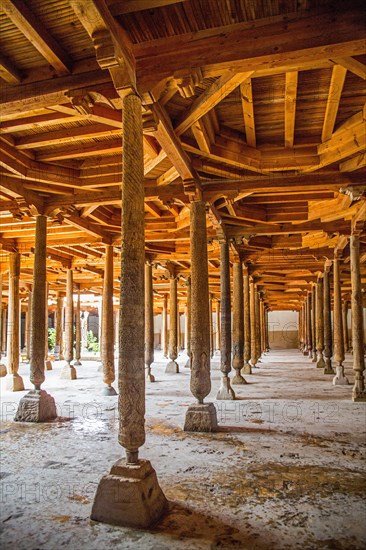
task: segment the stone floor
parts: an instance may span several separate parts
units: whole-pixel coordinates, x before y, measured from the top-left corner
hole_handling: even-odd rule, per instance
[[[61,362],[54,363],[54,370],[48,372],[44,388],[55,396],[59,417],[54,423],[39,425],[15,424],[12,420],[23,392],[13,393],[2,390],[1,463],[1,549],[42,550],[77,549],[100,550],[105,548],[149,550],[196,549],[363,549],[366,545],[365,462],[366,404],[351,402],[351,386],[332,386],[332,377],[325,375],[296,350],[270,352],[247,379],[249,384],[236,387],[237,401],[215,402],[220,376],[217,359],[213,362],[211,399],[217,408],[220,431],[212,435],[183,433],[182,428],[186,408],[193,400],[189,391],[189,370],[184,368],[186,356],[182,354],[178,360],[182,368],[179,374],[165,374],[165,361],[158,351],[153,369],[157,382],[147,386],[147,439],[140,456],[151,460],[170,505],[169,513],[153,530],[139,531],[95,523],[89,519],[93,498],[99,479],[123,453],[117,441],[118,423],[117,397],[100,396],[101,378],[96,361],[83,361],[76,381],[59,380]],[[20,367],[26,389],[30,388],[28,364]],[[351,384],[353,380],[350,355],[345,364]]]

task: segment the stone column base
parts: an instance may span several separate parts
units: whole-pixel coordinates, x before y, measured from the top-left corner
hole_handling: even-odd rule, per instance
[[[322,354],[319,354],[319,357],[317,363],[317,368],[325,368],[326,365]]]
[[[304,356],[308,356],[309,354],[308,350],[305,350],[302,352]]]
[[[62,369],[60,374],[60,378],[62,379],[66,379],[73,380],[77,379],[76,369],[71,365],[65,365]]]
[[[18,374],[8,374],[6,377],[6,389],[12,391],[25,391],[24,385],[22,377]]]
[[[156,473],[148,460],[139,460],[137,464],[127,464],[124,458],[113,465],[109,474],[102,477],[98,486],[91,513],[91,520],[121,526],[137,528],[148,528],[154,525],[161,517],[167,509],[168,503],[158,483]]]
[[[252,374],[252,372],[251,365],[249,363],[245,363],[241,371],[242,374]]]
[[[100,364],[97,368],[97,372],[103,372],[103,364]]]
[[[111,385],[107,385],[105,386],[104,386],[101,393],[106,396],[113,396],[117,395],[117,393],[115,389]]]
[[[57,418],[56,405],[53,397],[44,390],[31,390],[20,400],[14,421],[27,422],[49,422]]]
[[[231,389],[230,378],[227,376],[223,376],[221,380],[221,385],[217,394],[216,400],[234,400],[235,398],[235,394],[232,388]]]
[[[344,367],[342,366],[336,366],[336,375],[333,379],[333,385],[348,385],[349,383],[348,379],[344,374]]]
[[[0,367],[0,377],[5,377],[7,374],[7,369],[5,365],[1,364]]]
[[[214,352],[214,356],[217,357],[221,357],[221,351],[219,350],[217,350]]]
[[[355,402],[366,402],[366,391],[365,389],[363,380],[357,380],[356,378],[352,391],[352,401]],[[362,378],[362,374],[361,372],[361,376]]]
[[[317,362],[317,357],[316,352],[313,351],[312,354],[312,362]]]
[[[187,410],[185,418],[184,431],[195,432],[212,432],[216,431],[217,427],[217,418],[216,409],[213,403],[204,403],[202,404],[195,404],[190,406]]]
[[[46,360],[45,363],[45,370],[49,371],[54,369],[52,367],[52,362],[50,360]]]
[[[165,373],[179,373],[179,366],[177,362],[175,361],[170,361],[167,365],[165,371]]]
[[[76,360],[74,363],[75,366],[82,366],[82,362],[81,364],[80,360]]]
[[[186,363],[185,362],[184,368],[188,368],[189,369],[191,368],[190,363],[190,359],[189,357]]]
[[[153,374],[149,373],[150,374],[146,374],[146,381],[151,383],[155,382],[155,378]]]

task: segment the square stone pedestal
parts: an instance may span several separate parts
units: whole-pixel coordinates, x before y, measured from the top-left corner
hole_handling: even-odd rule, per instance
[[[44,390],[31,390],[20,400],[14,421],[29,422],[45,422],[54,420],[57,416],[55,401],[53,397]]]
[[[196,404],[189,406],[189,407],[186,413],[184,428],[184,431],[199,432],[212,432],[216,431],[217,427],[217,418],[216,409],[213,403],[206,403],[202,404]]]
[[[73,380],[77,379],[76,369],[71,365],[65,365],[62,369],[60,373],[60,379],[66,379]]]
[[[179,366],[177,362],[175,361],[170,361],[167,365],[165,371],[165,373],[170,373],[174,374],[179,373]]]
[[[148,528],[155,524],[167,509],[168,503],[158,483],[156,473],[148,460],[139,460],[137,464],[127,464],[125,459],[121,459],[113,465],[109,474],[102,477],[98,486],[92,509],[91,520],[121,526],[139,528]]]

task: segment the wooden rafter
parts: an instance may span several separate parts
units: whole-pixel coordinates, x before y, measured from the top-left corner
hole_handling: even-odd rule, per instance
[[[339,65],[335,65],[333,69],[332,74],[328,97],[322,132],[322,142],[325,142],[330,139],[333,133],[335,123],[341,96],[346,75],[347,69]]]

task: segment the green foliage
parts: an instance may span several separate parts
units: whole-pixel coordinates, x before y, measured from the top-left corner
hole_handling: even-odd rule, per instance
[[[99,343],[97,337],[93,334],[92,330],[88,330],[90,331],[87,331],[87,349],[90,351],[95,352],[99,352]]]
[[[49,350],[54,351],[54,350],[56,343],[56,329],[54,328],[48,328],[48,346]]]

